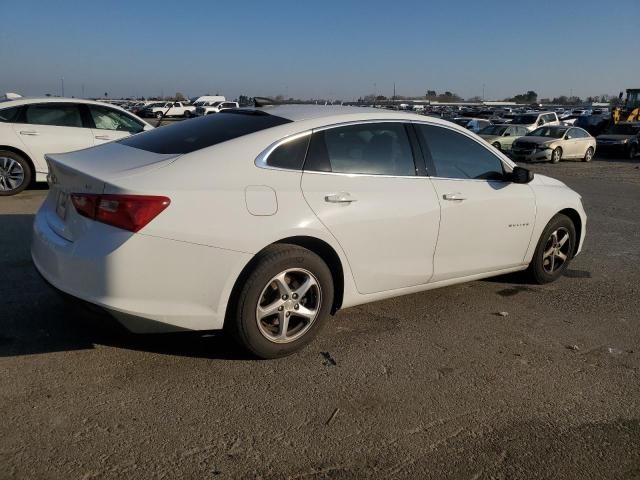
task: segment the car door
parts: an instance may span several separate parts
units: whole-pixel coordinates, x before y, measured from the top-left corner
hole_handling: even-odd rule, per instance
[[[579,136],[579,132],[577,128],[570,128],[566,133],[564,139],[562,143],[563,154],[563,158],[575,158],[579,155],[579,151],[581,147],[581,142]]]
[[[90,121],[92,122],[91,129],[94,145],[96,145],[123,138],[136,133],[143,131],[145,126],[142,122],[123,112],[106,106],[89,104],[84,107],[88,109]]]
[[[480,142],[456,130],[444,126],[417,123],[416,127],[427,163],[427,169],[441,205],[441,217],[439,235],[434,260],[433,282],[500,270],[521,265],[530,241],[535,221],[535,205],[534,194],[529,185],[510,183],[504,173],[504,167],[500,158]]]
[[[37,165],[37,170],[43,171],[46,167],[45,154],[50,153],[63,153],[87,148],[94,145],[90,128],[85,128],[85,124],[78,104],[58,102],[44,102],[25,105],[22,112],[20,122],[13,125],[14,130],[25,146],[30,157]]]
[[[413,155],[418,148],[409,125],[396,121],[392,122],[368,122],[332,127],[314,131],[310,142],[301,183],[303,194],[309,206],[341,246],[348,260],[358,292],[365,294],[398,289],[427,283],[433,274],[433,255],[437,239],[440,217],[440,206],[430,181],[417,173]],[[414,138],[413,148],[409,138]]]
[[[513,142],[518,137],[517,133],[518,127],[510,126],[505,131],[501,140],[502,145],[504,150],[511,150]]]
[[[574,153],[576,158],[583,158],[585,155],[587,150],[591,144],[591,140],[593,137],[585,130],[578,128],[573,128],[573,134],[575,141],[576,148]]]

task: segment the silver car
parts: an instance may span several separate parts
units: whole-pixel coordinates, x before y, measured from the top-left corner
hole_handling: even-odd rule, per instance
[[[581,128],[565,126],[543,126],[516,140],[512,147],[512,155],[515,161],[550,161],[557,164],[561,159],[580,159],[587,162],[591,161],[595,153],[596,147],[596,139],[587,132]]]

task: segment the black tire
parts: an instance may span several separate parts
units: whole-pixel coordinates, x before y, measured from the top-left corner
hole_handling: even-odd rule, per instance
[[[585,153],[583,160],[585,162],[589,162],[592,160],[594,152],[594,149],[591,147],[589,147]]]
[[[163,116],[163,112],[159,111],[155,113],[155,118],[157,119],[161,119]]]
[[[245,280],[243,285],[230,309],[224,327],[242,347],[258,358],[269,359],[287,356],[301,349],[311,342],[329,316],[334,296],[334,287],[331,272],[323,260],[316,254],[299,246],[287,244],[272,245],[259,255],[254,267]],[[295,313],[293,303],[307,301],[310,293],[297,300],[292,300],[296,295],[289,296],[285,312],[263,317],[268,321],[258,320],[258,307],[263,299],[263,293],[276,292],[267,303],[271,305],[283,299],[280,295],[275,277],[285,271],[297,270],[309,273],[318,286],[314,295],[317,314],[306,326],[304,320]],[[282,330],[280,323],[285,313],[291,314],[286,323],[293,322],[293,330],[299,327],[299,337],[281,344],[267,337],[269,333],[277,336],[276,330]],[[300,287],[291,281],[292,290]],[[300,272],[292,272],[286,279]],[[268,329],[275,330],[264,333]]]
[[[638,150],[637,146],[635,145],[631,145],[628,152],[628,157],[631,161],[632,160],[636,157]]]
[[[575,227],[571,219],[562,214],[558,214],[552,218],[543,231],[540,237],[528,270],[532,280],[539,284],[544,284],[552,282],[558,279],[564,272],[571,261],[577,240]],[[553,258],[545,257],[545,252],[549,251],[551,247],[553,232],[566,231],[569,237],[561,248],[561,253],[567,256],[560,266],[557,263],[559,257],[554,256]],[[554,262],[555,267],[550,265],[550,262]]]
[[[559,163],[562,157],[562,149],[559,147],[557,147],[553,150],[551,158],[551,163]]]
[[[29,162],[21,155],[12,151],[6,150],[0,150],[0,196],[8,196],[15,195],[21,192],[30,185],[33,177],[33,173]],[[22,179],[18,184],[16,179],[21,170]]]
[[[190,118],[191,116],[191,112],[188,110],[186,110],[183,115],[186,118]]]
[[[492,143],[493,146],[500,151],[501,151],[501,145],[498,141]]]

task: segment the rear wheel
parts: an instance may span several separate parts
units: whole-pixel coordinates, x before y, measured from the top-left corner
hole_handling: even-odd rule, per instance
[[[566,215],[558,214],[548,223],[539,239],[534,255],[529,266],[529,272],[531,276],[536,283],[543,284],[555,281],[561,276],[568,266],[573,254],[576,241],[576,233],[574,224]]]
[[[155,113],[155,117],[158,119],[161,119],[163,116],[163,112],[159,111]]]
[[[28,162],[20,155],[12,151],[0,150],[0,196],[7,196],[14,195],[21,192],[31,183],[32,175],[31,168]]]
[[[562,157],[562,150],[560,147],[556,147],[553,151],[552,153],[551,160],[552,163],[559,163]]]
[[[186,110],[183,115],[186,119],[187,118],[191,117],[191,112],[188,110]]]
[[[583,160],[585,162],[589,162],[592,160],[594,153],[594,151],[592,147],[589,147],[585,153]]]
[[[225,327],[245,349],[260,358],[275,358],[288,355],[304,347],[313,339],[328,317],[333,300],[334,292],[332,277],[328,267],[318,255],[299,246],[282,244],[270,247],[261,254],[253,271],[249,274],[225,323]]]

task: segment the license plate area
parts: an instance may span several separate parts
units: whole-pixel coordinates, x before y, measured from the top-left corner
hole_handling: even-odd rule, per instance
[[[63,191],[59,191],[57,195],[56,206],[56,212],[59,218],[65,221],[67,213],[69,204],[69,197],[67,193]]]

